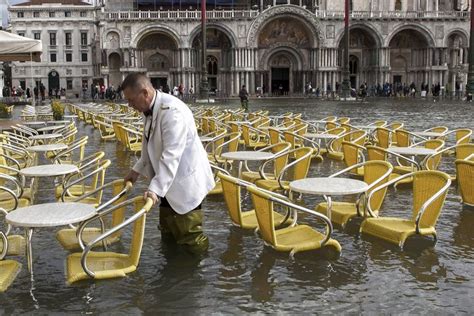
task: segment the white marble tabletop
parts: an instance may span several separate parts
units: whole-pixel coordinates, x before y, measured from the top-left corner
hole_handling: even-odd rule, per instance
[[[60,129],[65,127],[65,125],[53,125],[55,126],[50,126],[44,127],[37,129],[37,131],[42,132],[46,132],[55,130]]]
[[[365,125],[353,125],[352,127],[359,129],[366,130],[374,130],[379,126],[371,125],[367,126]]]
[[[46,125],[46,122],[44,121],[26,121],[21,123],[24,125]]]
[[[78,116],[76,115],[64,115],[64,118],[78,118]]]
[[[266,130],[273,129],[280,131],[288,130],[290,128],[283,126],[259,126],[258,129]]]
[[[413,134],[424,137],[440,137],[444,135],[444,133],[434,132],[427,131],[423,131],[421,132],[414,132]]]
[[[61,143],[56,143],[58,144],[49,144],[32,146],[27,148],[28,151],[33,152],[44,152],[62,150],[67,148],[69,147],[65,144]]]
[[[339,178],[320,177],[318,178],[307,178],[294,181],[290,182],[289,186],[291,190],[296,192],[309,194],[326,195],[333,196],[357,194],[361,193],[366,191],[368,187],[367,183],[359,180],[347,178]]]
[[[312,133],[307,133],[303,135],[304,137],[314,139],[334,139],[339,137],[338,135],[332,134],[313,133]]]
[[[51,134],[46,134],[34,135],[29,137],[30,140],[35,140],[52,139],[62,137],[62,134],[58,134],[55,133]]]
[[[34,177],[48,177],[65,175],[79,171],[78,167],[74,165],[70,164],[44,164],[46,165],[41,165],[25,168],[20,170],[20,173],[25,176]]]
[[[69,120],[55,120],[51,121],[47,121],[47,123],[51,125],[62,124],[62,125],[66,124],[70,124],[72,122]]]
[[[229,123],[240,124],[248,124],[251,122],[247,121],[228,121],[225,123],[231,124]]]
[[[251,161],[259,161],[271,159],[275,155],[269,152],[255,151],[237,151],[235,152],[230,152],[222,153],[221,156],[222,158],[230,160]]]
[[[94,206],[89,204],[70,202],[66,202],[64,203],[50,203],[34,205],[17,209],[7,214],[6,221],[10,224],[14,226],[33,228],[40,227],[47,227],[62,226],[81,222],[90,218],[96,214],[96,210]]]
[[[402,155],[417,156],[425,156],[430,155],[435,153],[437,152],[433,149],[426,148],[422,147],[389,147],[387,151]]]

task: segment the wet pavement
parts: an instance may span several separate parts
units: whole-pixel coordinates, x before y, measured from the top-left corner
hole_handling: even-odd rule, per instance
[[[62,249],[55,239],[55,229],[42,229],[33,236],[35,282],[31,284],[24,257],[11,257],[23,263],[23,269],[7,293],[0,294],[0,314],[18,314],[36,312],[43,314],[72,312],[85,314],[106,313],[136,314],[175,313],[194,314],[255,312],[274,313],[328,313],[348,312],[377,314],[414,313],[418,314],[431,312],[447,314],[472,312],[474,289],[474,209],[461,205],[457,187],[452,185],[437,225],[438,241],[435,245],[429,238],[411,238],[403,251],[383,241],[359,235],[357,223],[350,224],[344,231],[336,228],[333,235],[341,244],[342,252],[339,258],[323,251],[299,254],[292,259],[269,248],[252,232],[243,231],[232,226],[222,196],[208,197],[203,204],[205,211],[204,229],[210,240],[210,250],[204,257],[194,257],[173,246],[162,244],[157,226],[158,214],[156,208],[147,219],[145,241],[138,270],[125,278],[100,281],[85,281],[68,286],[65,281],[65,259],[68,253]],[[463,127],[474,128],[471,104],[447,101],[382,99],[363,103],[346,103],[310,100],[270,100],[260,99],[249,102],[250,110],[267,109],[275,115],[287,112],[302,112],[304,118],[319,119],[329,115],[348,116],[352,118],[351,124],[360,125],[380,119],[403,121],[409,130],[421,130],[438,125],[447,125],[450,129]],[[89,135],[86,154],[102,150],[112,162],[107,174],[107,181],[123,177],[138,158],[113,141],[104,142],[92,126],[79,122],[79,135]],[[407,217],[411,215],[411,197],[409,188],[388,191],[381,214]],[[325,176],[342,169],[342,163],[326,159],[321,163],[312,163],[309,176]],[[51,201],[52,184],[45,180],[41,186],[41,201]],[[121,243],[113,246],[113,250],[126,251],[132,231],[126,230]],[[440,170],[454,173],[453,159],[444,157]],[[305,205],[313,209],[322,198],[305,196]],[[141,194],[147,183],[143,181],[135,187],[135,194]],[[315,225],[310,216],[301,216],[299,221]],[[222,107],[239,108],[238,102],[231,101]]]

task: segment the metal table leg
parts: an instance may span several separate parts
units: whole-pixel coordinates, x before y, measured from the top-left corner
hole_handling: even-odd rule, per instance
[[[26,254],[28,266],[29,273],[30,271],[31,278],[33,281],[33,268],[32,249],[32,242],[33,228],[25,228],[26,244]]]

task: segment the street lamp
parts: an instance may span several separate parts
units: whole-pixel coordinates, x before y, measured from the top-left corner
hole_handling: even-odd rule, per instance
[[[345,0],[345,12],[344,21],[345,25],[344,30],[344,43],[343,48],[344,52],[343,59],[343,68],[342,73],[343,77],[342,86],[342,98],[345,99],[349,98],[351,90],[349,76],[349,0]]]
[[[209,91],[208,86],[207,69],[206,65],[207,55],[206,20],[206,0],[201,0],[201,26],[202,38],[201,42],[202,48],[201,46],[202,52],[202,70],[200,86],[199,90],[200,92],[200,99],[204,100],[208,99],[208,93]]]
[[[467,92],[471,95],[470,97],[471,99],[473,94],[474,96],[474,0],[471,0],[470,27],[470,32],[469,53],[469,68],[468,73]]]

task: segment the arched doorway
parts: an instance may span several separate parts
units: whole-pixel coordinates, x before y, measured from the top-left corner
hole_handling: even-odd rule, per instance
[[[117,53],[110,53],[108,62],[109,68],[109,85],[113,85],[116,89],[121,83],[121,74],[120,70],[121,64],[121,58],[119,54]]]
[[[393,82],[397,81],[403,84],[409,85],[413,82],[419,91],[422,83],[428,83],[428,71],[427,71],[429,51],[429,43],[427,39],[420,31],[413,29],[404,29],[395,34],[390,41],[389,45],[390,49],[390,69],[391,75],[389,80]]]
[[[378,42],[375,36],[370,33],[364,28],[356,26],[350,30],[349,49],[349,66],[351,87],[357,89],[361,84],[366,82],[369,85],[375,84],[377,80],[376,76],[378,67],[377,58],[377,54],[379,46]],[[339,42],[339,64],[342,69],[344,54],[344,35]]]
[[[273,95],[287,95],[290,91],[290,74],[293,67],[291,61],[290,57],[285,53],[277,53],[271,58],[269,63],[271,71],[270,76],[270,90]]]
[[[50,92],[54,93],[56,89],[60,89],[60,79],[59,74],[57,71],[53,70],[51,70],[48,75],[48,87]]]
[[[155,88],[163,87],[164,88],[168,85],[172,88],[175,84],[177,87],[180,83],[179,76],[175,76],[174,69],[178,68],[178,46],[174,39],[165,33],[155,32],[147,35],[140,39],[137,46],[141,53],[143,67],[147,69],[147,74]]]
[[[231,79],[232,57],[232,42],[229,36],[221,30],[210,26],[207,30],[206,34],[207,38],[206,45],[207,49],[206,64],[206,68],[208,79],[208,85],[210,93],[216,93],[219,91],[229,94],[231,93]],[[198,75],[202,72],[201,38],[202,38],[201,32],[197,32],[192,43],[192,61],[191,65],[195,70]]]
[[[461,33],[456,32],[451,34],[448,38],[448,60],[449,78],[447,78],[447,91],[451,93],[451,92],[456,96],[460,97],[467,81],[468,55],[468,50],[469,44],[467,39],[465,35]]]

